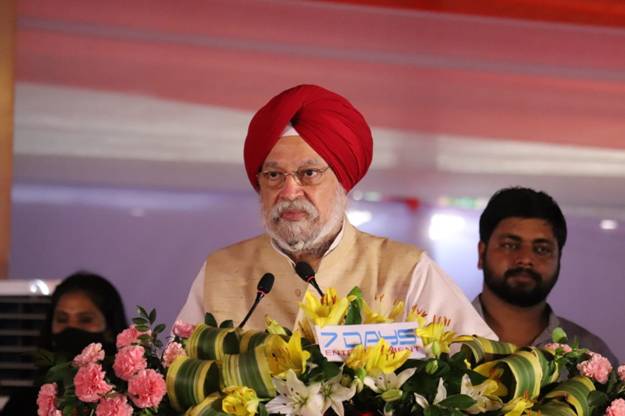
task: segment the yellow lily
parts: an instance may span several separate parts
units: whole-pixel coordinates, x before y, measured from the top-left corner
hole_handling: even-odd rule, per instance
[[[232,386],[224,388],[224,393],[227,395],[223,398],[222,405],[222,410],[227,414],[239,416],[254,416],[257,412],[259,401],[255,391],[249,387],[241,386]]]
[[[310,357],[310,352],[303,350],[301,344],[301,335],[299,331],[295,331],[287,343],[281,336],[270,336],[264,345],[265,353],[269,364],[270,370],[272,376],[279,376],[283,375],[290,369],[299,374],[305,371],[307,361]]]
[[[339,299],[334,288],[329,288],[326,293],[319,299],[309,291],[306,292],[303,302],[299,305],[307,318],[315,325],[322,327],[329,325],[338,325],[342,322],[350,303],[356,297],[352,296]]]
[[[504,416],[520,416],[527,413],[526,411],[534,405],[533,401],[526,397],[517,397],[511,401],[506,404],[502,409]]]
[[[504,369],[498,366],[499,362],[495,360],[496,361],[489,361],[481,364],[474,368],[474,371],[482,375],[495,382],[497,387],[491,394],[501,397],[508,395],[508,389],[504,383],[501,380],[504,374]]]
[[[460,393],[470,397],[476,402],[470,407],[464,410],[471,414],[476,414],[499,409],[503,406],[502,400],[494,393],[498,393],[498,383],[494,380],[488,379],[477,385],[472,384],[468,375],[464,374],[461,381],[461,389]]]
[[[419,326],[419,327],[423,327],[425,324],[425,319],[427,315],[426,311],[419,308],[418,305],[413,305],[409,310],[406,319],[407,322],[417,322]]]
[[[416,333],[422,340],[425,348],[435,357],[439,357],[441,353],[448,353],[450,344],[455,340],[455,333],[452,331],[445,331],[451,322],[449,318],[435,316],[432,322],[424,327],[420,327],[416,329]]]
[[[300,320],[297,325],[298,330],[301,331],[302,334],[304,338],[313,343],[316,343],[316,339],[314,331],[310,320],[306,318],[305,318],[301,320]]]
[[[365,365],[367,361],[367,350],[361,343],[354,348],[352,350],[349,355],[345,361],[346,366],[355,370],[364,369]]]
[[[286,337],[287,333],[283,327],[276,321],[267,315],[265,317],[265,321],[266,329],[269,334],[280,335],[284,335]]]
[[[403,314],[404,308],[404,302],[400,300],[395,301],[389,313],[385,314],[382,312],[384,295],[382,294],[374,297],[374,306],[373,310],[363,299],[364,324],[379,323],[387,323],[394,322]]]
[[[361,369],[365,369],[367,373],[380,372],[387,374],[392,372],[403,365],[410,356],[410,351],[406,350],[398,351],[393,351],[389,344],[382,337],[376,345],[365,348],[363,345],[356,346],[351,352],[345,362],[347,366],[355,370]]]

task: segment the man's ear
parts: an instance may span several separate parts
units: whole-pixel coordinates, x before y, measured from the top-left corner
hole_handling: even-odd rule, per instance
[[[486,249],[486,244],[481,241],[480,240],[477,247],[478,249],[478,261],[477,266],[479,270],[483,270],[483,259]]]

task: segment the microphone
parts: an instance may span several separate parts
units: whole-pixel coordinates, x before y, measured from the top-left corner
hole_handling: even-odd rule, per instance
[[[247,314],[243,320],[238,326],[238,328],[242,328],[248,320],[259,303],[262,298],[270,292],[274,283],[275,278],[272,273],[265,273],[261,278],[257,286],[257,292],[255,300],[253,304]]]
[[[314,287],[321,297],[325,296],[317,283],[315,276],[315,271],[307,262],[301,261],[295,264],[295,270],[299,277],[306,282],[310,284]]]

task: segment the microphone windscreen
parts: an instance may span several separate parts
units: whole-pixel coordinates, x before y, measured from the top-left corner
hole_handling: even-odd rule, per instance
[[[271,273],[265,273],[260,280],[257,286],[257,290],[265,295],[270,292],[273,286],[275,278],[273,274]]]
[[[295,270],[299,277],[307,282],[308,282],[310,278],[315,276],[315,272],[313,268],[307,262],[301,261],[295,264]]]

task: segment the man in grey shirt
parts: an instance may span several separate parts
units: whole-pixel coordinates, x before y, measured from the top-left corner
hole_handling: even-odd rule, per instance
[[[546,299],[558,279],[562,249],[566,241],[567,232],[565,219],[558,205],[549,195],[526,188],[515,187],[500,190],[492,196],[480,218],[480,241],[478,245],[478,268],[483,269],[484,281],[482,293],[473,301],[473,305],[502,341],[510,342],[520,346],[541,345],[550,342],[552,330],[559,326],[567,333],[569,341],[577,339],[580,345],[606,357],[615,365],[618,361],[604,341],[584,328],[555,314]]]

